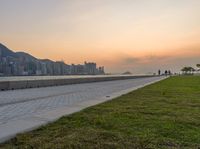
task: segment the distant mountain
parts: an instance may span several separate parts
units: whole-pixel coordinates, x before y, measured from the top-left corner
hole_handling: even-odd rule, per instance
[[[54,61],[47,59],[39,59],[40,61],[45,62],[54,62]]]
[[[0,57],[9,57],[18,58],[22,58],[26,61],[38,61],[38,59],[27,53],[23,52],[14,52],[11,50],[7,48],[7,47],[0,43]]]
[[[25,59],[27,61],[38,61],[38,59],[27,53],[23,52],[16,52],[15,55],[16,53],[17,57]]]
[[[16,53],[12,51],[2,44],[0,42],[0,57],[12,57],[16,58],[17,57]]]
[[[72,66],[68,65],[61,61],[57,61],[55,62],[51,60],[47,59],[38,59],[35,57],[27,53],[23,52],[14,52],[2,44],[0,42],[0,76],[8,76],[17,75],[15,76],[22,75],[59,75],[80,74],[104,74],[104,67],[100,67],[98,68],[96,67],[96,63],[86,63],[83,65],[74,65]]]

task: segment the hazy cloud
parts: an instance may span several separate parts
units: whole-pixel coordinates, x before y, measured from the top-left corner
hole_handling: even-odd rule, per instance
[[[109,69],[114,72],[121,72],[130,71],[137,74],[144,73],[157,73],[158,69],[161,69],[162,71],[166,70],[170,70],[173,72],[179,72],[182,67],[186,66],[190,66],[195,67],[196,63],[200,63],[200,55],[191,55],[185,56],[179,55],[181,56],[173,55],[160,55],[162,56],[156,55],[146,55],[148,56],[139,57],[135,57],[127,56],[120,59],[120,58],[114,63],[117,64],[111,67],[113,68]]]
[[[132,57],[127,57],[122,60],[124,64],[131,64],[138,63],[141,59],[140,58]]]
[[[170,56],[163,56],[151,55],[147,55],[149,56],[139,57],[128,57],[122,58],[121,63],[124,64],[132,64],[132,65],[136,64],[140,64],[149,63],[158,62],[158,61],[160,62],[165,61],[171,58]]]

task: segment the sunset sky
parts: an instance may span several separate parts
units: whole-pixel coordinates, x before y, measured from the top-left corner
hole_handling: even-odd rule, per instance
[[[200,0],[0,0],[0,42],[15,51],[25,51],[39,58],[48,58],[56,61],[63,60],[69,64],[73,63],[77,64],[86,61],[95,61],[99,65],[104,65],[106,68],[106,72],[119,72],[130,71],[134,73],[138,73],[157,72],[158,69],[170,69],[173,71],[179,71],[182,66],[195,66],[195,64],[200,63]]]

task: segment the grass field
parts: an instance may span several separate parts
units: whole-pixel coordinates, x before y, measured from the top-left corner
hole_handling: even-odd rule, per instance
[[[180,77],[172,77],[160,82],[150,85],[127,94],[108,102],[88,108],[80,112],[64,117],[53,123],[28,133],[18,135],[13,139],[1,145],[0,148],[21,148],[19,149],[28,148],[79,148],[83,149],[96,148],[120,149],[127,148],[133,149],[134,148],[180,148],[196,148],[200,147],[200,77],[196,76],[184,76]]]

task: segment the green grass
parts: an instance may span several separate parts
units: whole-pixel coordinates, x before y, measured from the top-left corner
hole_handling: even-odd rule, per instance
[[[83,149],[94,148],[111,148],[116,149],[131,148],[129,149],[138,148],[196,148],[200,147],[200,77],[196,76],[183,76],[181,77],[172,77],[160,82],[142,88],[108,102],[88,108],[80,112],[64,117],[53,123],[30,132],[18,135],[13,139],[1,145],[0,148],[43,148],[79,148]]]

